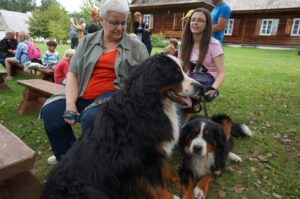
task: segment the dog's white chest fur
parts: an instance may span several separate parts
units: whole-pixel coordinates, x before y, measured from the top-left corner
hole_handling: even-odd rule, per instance
[[[211,166],[214,165],[214,154],[212,153],[208,153],[206,156],[202,157],[193,157],[192,159],[191,166],[193,167],[193,171],[195,171],[195,174],[196,178],[199,178],[204,175],[207,174],[207,171],[210,171]]]
[[[173,140],[172,140],[168,142],[164,142],[162,146],[164,150],[168,156],[171,156],[174,146],[177,144],[179,137],[179,122],[178,117],[176,111],[176,107],[174,103],[165,103],[164,106],[164,111],[165,113],[168,117],[171,123],[173,131]]]

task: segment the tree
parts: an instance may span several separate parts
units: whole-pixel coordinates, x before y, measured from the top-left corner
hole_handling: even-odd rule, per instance
[[[70,25],[70,20],[65,10],[61,8],[61,6],[57,3],[53,3],[48,7],[46,11],[49,21],[49,25],[50,37],[59,40],[64,40],[68,38],[69,27]]]
[[[32,16],[29,20],[29,32],[32,37],[38,37],[49,38],[50,36],[50,32],[48,26],[48,18],[45,12],[42,12],[38,10],[34,10],[36,11],[33,11]]]
[[[35,10],[32,17],[29,21],[29,27],[30,35],[33,37],[40,37],[57,39],[57,41],[64,40],[68,39],[68,33],[70,22],[69,18],[67,15],[65,10],[61,7],[59,3],[55,2],[54,2],[47,6],[46,10]]]
[[[81,10],[80,14],[87,22],[90,21],[91,17],[90,19],[90,11],[93,7],[94,8],[98,9],[100,4],[100,0],[84,0],[82,9]]]
[[[51,4],[58,3],[56,0],[41,0],[41,4],[40,9],[43,11],[45,11]]]
[[[29,1],[27,0],[0,0],[0,8],[6,10],[19,12],[23,12],[32,11],[36,6],[36,1],[34,0]]]

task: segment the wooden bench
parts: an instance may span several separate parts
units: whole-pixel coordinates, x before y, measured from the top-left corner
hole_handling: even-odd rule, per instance
[[[39,79],[30,79],[28,80],[21,80],[17,81],[20,85],[25,86],[25,89],[23,93],[23,100],[21,101],[17,111],[17,114],[21,115],[25,113],[33,112],[39,110],[47,99],[51,96],[56,94],[60,94],[65,92],[65,87],[61,85],[50,82],[45,80]]]
[[[5,76],[7,73],[4,71],[0,71],[0,90],[10,90],[10,89],[5,82],[5,80],[3,76]]]
[[[0,198],[3,199],[36,199],[40,198],[41,189],[42,187],[39,181],[34,177],[30,171],[33,169],[35,160],[35,152],[31,149],[25,144],[14,134],[2,125],[0,123]]]
[[[29,69],[31,73],[35,75],[35,76],[39,76],[41,79],[46,80],[52,82],[54,82],[54,70],[50,68],[39,68],[35,69]]]

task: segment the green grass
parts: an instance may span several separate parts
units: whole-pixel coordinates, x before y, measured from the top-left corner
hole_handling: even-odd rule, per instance
[[[242,163],[238,164],[228,162],[226,172],[212,183],[208,197],[215,199],[224,197],[229,199],[242,198],[254,199],[267,198],[277,198],[272,195],[278,194],[285,198],[300,198],[300,124],[300,94],[299,90],[300,84],[300,57],[296,51],[280,51],[225,47],[225,64],[227,75],[225,82],[221,89],[219,98],[207,106],[210,115],[217,113],[227,113],[235,120],[247,124],[256,133],[253,138],[235,139],[235,153],[242,157]],[[17,77],[14,81],[6,81],[12,90],[7,92],[0,91],[0,122],[12,131],[38,153],[34,173],[40,180],[44,179],[51,167],[46,164],[46,159],[51,154],[50,147],[44,132],[42,121],[38,120],[38,113],[27,114],[23,116],[17,116],[16,112],[18,105],[22,98],[23,87],[17,85],[16,80],[25,78]],[[68,46],[59,45],[58,50],[61,56]],[[175,160],[173,164],[177,168],[179,161]],[[154,53],[162,50],[154,48]]]

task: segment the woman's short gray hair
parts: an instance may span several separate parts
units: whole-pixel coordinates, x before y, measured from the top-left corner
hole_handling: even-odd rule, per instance
[[[102,18],[106,19],[107,17],[107,13],[110,11],[121,13],[128,15],[129,11],[128,1],[126,0],[102,0],[99,7],[100,15]]]

